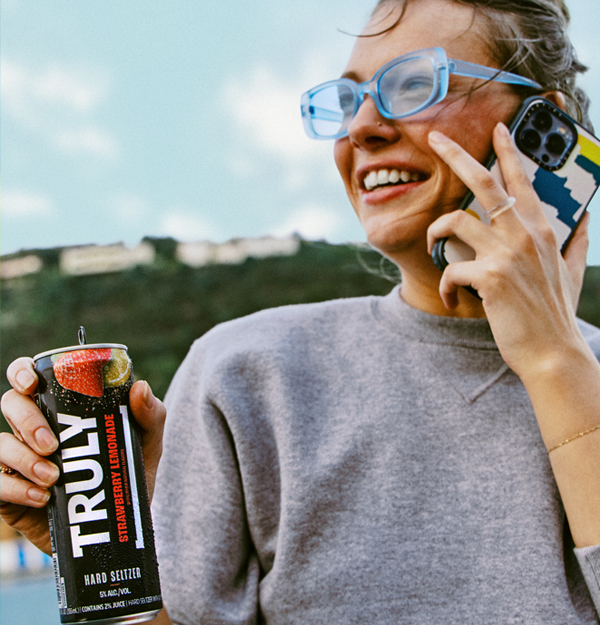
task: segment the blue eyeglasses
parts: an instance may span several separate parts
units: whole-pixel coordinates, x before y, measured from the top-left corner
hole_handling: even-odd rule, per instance
[[[512,73],[459,60],[449,59],[442,48],[437,47],[408,53],[389,61],[378,70],[371,80],[359,84],[352,80],[343,78],[324,83],[304,93],[301,99],[301,109],[304,127],[307,135],[315,139],[337,139],[348,135],[348,127],[367,94],[371,96],[382,116],[391,119],[399,119],[416,114],[442,101],[447,95],[450,74],[494,81],[538,89],[543,88],[537,82]]]

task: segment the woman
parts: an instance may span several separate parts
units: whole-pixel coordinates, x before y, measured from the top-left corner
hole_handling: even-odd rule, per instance
[[[368,81],[382,65],[408,52],[442,47],[448,57],[525,76],[529,87],[453,75],[444,101],[401,119],[386,118],[368,94],[335,143],[335,159],[355,211],[371,243],[401,268],[403,285],[384,298],[363,298],[267,311],[217,327],[195,344],[174,380],[166,400],[169,412],[160,467],[164,408],[143,382],[132,388],[132,408],[141,426],[150,487],[156,486],[154,513],[166,610],[155,623],[545,623],[597,623],[600,600],[600,332],[574,319],[585,264],[587,219],[581,224],[563,259],[505,126],[525,96],[538,92],[573,112],[576,63],[564,64],[566,10],[559,0],[507,2],[436,0],[381,1],[353,51],[344,75],[359,83]],[[43,458],[57,446],[28,395],[36,385],[29,360],[19,359],[7,372],[15,389],[3,397],[3,410],[18,436],[4,436],[0,461],[26,478],[2,475],[3,518],[47,552],[49,542],[42,509],[57,471]],[[456,235],[477,251],[476,261],[453,264],[441,274],[429,256],[434,239]],[[538,30],[527,42],[538,55],[510,59],[510,42],[502,40],[524,18]],[[469,187],[492,214],[491,227],[456,209]],[[480,164],[493,146],[509,189],[502,189]],[[394,169],[405,184],[387,185]],[[460,287],[475,288],[481,299]],[[549,78],[560,64],[559,79]]]

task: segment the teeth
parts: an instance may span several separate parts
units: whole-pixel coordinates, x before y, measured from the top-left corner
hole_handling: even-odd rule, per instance
[[[389,180],[389,174],[388,170],[384,169],[377,171],[377,184],[379,185],[383,185],[388,184]]]
[[[376,186],[377,186],[377,172],[375,171],[371,171],[366,177],[364,181],[365,187],[369,190],[370,190]]]
[[[401,179],[401,174],[397,171],[399,170],[393,170],[390,172],[389,181],[390,183],[395,184]]]
[[[374,170],[369,172],[364,179],[364,186],[369,191],[373,190],[375,187],[390,184],[396,184],[399,182],[406,183],[411,182],[417,182],[421,179],[421,175],[416,172],[411,172],[404,170],[400,171],[396,169],[389,170],[385,169],[382,169],[377,171]]]

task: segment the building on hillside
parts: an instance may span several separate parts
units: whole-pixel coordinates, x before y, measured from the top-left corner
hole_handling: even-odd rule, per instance
[[[184,242],[176,244],[175,259],[192,267],[199,267],[211,264],[236,264],[244,262],[248,258],[262,258],[272,256],[291,256],[299,252],[301,239],[297,236],[281,238],[266,236],[257,238],[238,238],[223,243],[199,242]],[[122,271],[141,265],[153,265],[157,256],[157,251],[152,242],[144,241],[131,249],[124,244],[79,246],[63,248],[58,253],[58,261],[60,269],[64,274],[81,276]],[[3,258],[0,267],[0,276],[3,280],[17,278],[42,271],[44,264],[41,255],[31,251]]]
[[[43,262],[40,257],[34,254],[29,254],[25,256],[3,260],[0,265],[0,277],[3,279],[7,279],[19,277],[39,272],[43,266]]]
[[[245,238],[233,239],[227,242],[218,244],[207,242],[198,242],[178,243],[176,257],[181,262],[193,267],[198,267],[211,264],[236,264],[244,262],[248,258],[262,258],[272,256],[291,256],[297,253],[300,247],[300,238],[296,236],[284,238],[278,238],[270,236],[256,238]]]
[[[67,248],[62,251],[60,258],[60,267],[63,272],[70,275],[88,275],[121,271],[140,265],[149,265],[154,262],[155,254],[155,248],[149,243],[143,242],[135,247],[129,248],[122,244],[103,246],[91,246]]]

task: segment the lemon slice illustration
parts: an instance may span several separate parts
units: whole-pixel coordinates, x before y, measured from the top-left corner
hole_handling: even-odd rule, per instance
[[[126,351],[119,349],[112,349],[112,355],[110,360],[103,370],[103,374],[105,387],[109,387],[112,388],[120,386],[126,382],[127,382],[131,372],[131,362]]]

